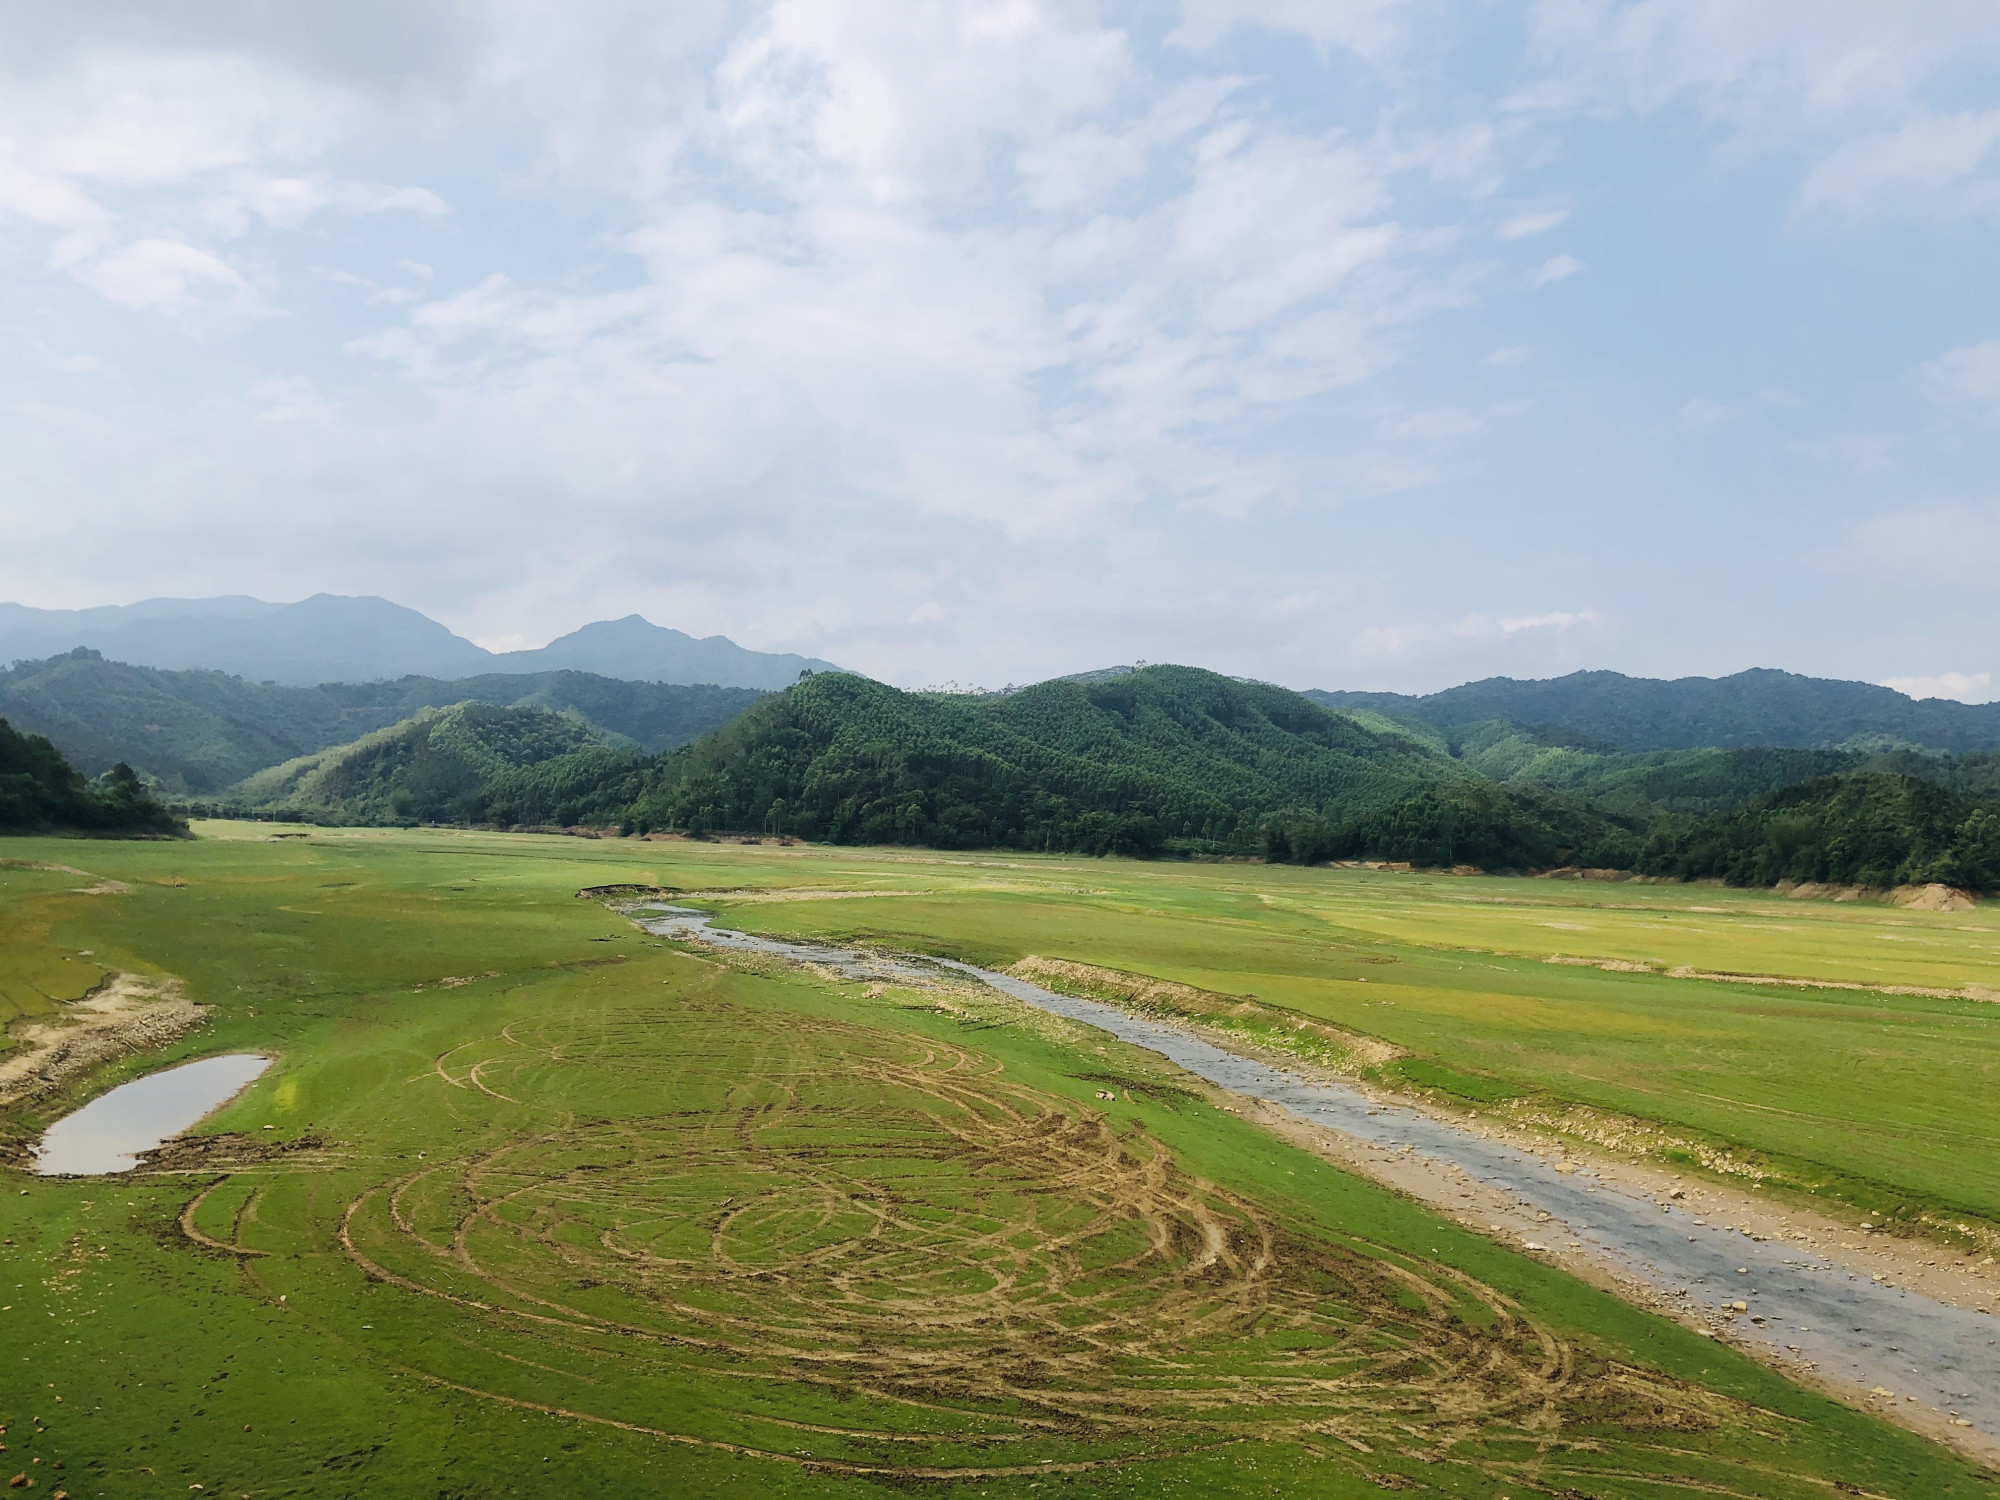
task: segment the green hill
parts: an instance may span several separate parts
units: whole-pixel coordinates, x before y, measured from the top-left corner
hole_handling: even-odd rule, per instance
[[[607,740],[578,714],[465,701],[256,773],[227,794],[231,807],[342,823],[441,822],[786,833],[817,841],[1098,853],[1248,856],[1299,863],[1358,858],[1495,870],[1587,865],[1762,885],[1784,879],[1885,884],[1936,880],[1988,890],[2000,880],[2000,756],[1714,748],[1632,754],[1500,722],[1441,729],[1364,710],[1337,714],[1284,689],[1166,665],[988,695],[909,693],[845,673],[812,676],[689,745],[652,757]]]
[[[1438,749],[1325,710],[1293,692],[1185,667],[1158,666],[1099,680],[1057,680],[1005,695],[909,694],[853,676],[822,674],[766,701],[729,726],[656,762],[623,818],[634,827],[772,830],[840,843],[889,843],[1147,854],[1164,852],[1263,853],[1276,858],[1328,858],[1420,848],[1444,862],[1540,863],[1575,854],[1581,845],[1615,833],[1627,853],[1638,846],[1632,832],[1553,795],[1481,785]]]
[[[452,682],[414,676],[391,682],[290,687],[256,683],[220,671],[155,669],[108,660],[81,647],[62,656],[22,663],[0,674],[0,712],[25,731],[45,735],[76,765],[92,775],[123,760],[179,795],[210,796],[256,772],[401,722],[425,708],[474,701],[578,712],[599,728],[648,752],[681,745],[730,720],[764,695],[755,689],[628,682],[575,671],[486,675]]]
[[[20,733],[0,717],[0,832],[78,831],[105,834],[184,834],[186,828],[154,802],[129,766],[116,765],[93,785],[71,766],[47,738]]]
[[[2000,703],[1974,705],[1939,699],[1916,700],[1876,684],[1813,678],[1776,670],[1754,669],[1722,678],[1644,679],[1607,671],[1580,672],[1550,680],[1485,679],[1420,697],[1390,693],[1312,691],[1306,695],[1325,706],[1342,710],[1367,709],[1444,728],[1497,719],[1586,737],[1628,752],[1702,748],[1830,748],[1857,740],[1908,744],[1951,753],[2000,750]]]
[[[577,760],[594,786],[612,781],[620,768],[638,764],[637,753],[606,746],[598,733],[579,718],[536,707],[508,707],[468,702],[440,709],[426,708],[410,719],[335,748],[300,757],[251,776],[224,795],[226,802],[249,810],[297,812],[333,822],[360,823],[486,821],[494,790],[510,776],[566,758]]]

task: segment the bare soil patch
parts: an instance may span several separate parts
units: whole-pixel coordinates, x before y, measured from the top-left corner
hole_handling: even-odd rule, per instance
[[[75,1078],[116,1057],[171,1042],[201,1023],[206,1009],[185,998],[178,981],[121,972],[100,985],[82,999],[65,1004],[57,1019],[24,1023],[13,1032],[18,1048],[0,1061],[0,1108],[50,1095]]]

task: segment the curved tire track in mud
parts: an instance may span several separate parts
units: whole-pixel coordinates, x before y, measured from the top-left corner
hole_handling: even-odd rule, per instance
[[[1012,1083],[988,1056],[835,1022],[797,1016],[743,1068],[740,1019],[692,1012],[674,1026],[676,1055],[712,1058],[708,1102],[643,1119],[574,1124],[372,1186],[346,1203],[338,1243],[368,1275],[584,1356],[676,1360],[720,1377],[865,1394],[877,1421],[866,1428],[745,1413],[740,1422],[908,1449],[907,1463],[829,1453],[805,1460],[833,1471],[933,1478],[1066,1471],[1267,1437],[1327,1445],[1351,1458],[1381,1449],[1475,1462],[1495,1443],[1526,1447],[1541,1465],[1614,1410],[1631,1432],[1706,1429],[1726,1414],[1716,1397],[1587,1359],[1487,1288],[1452,1270],[1364,1245],[1327,1245],[1287,1232],[1253,1202],[1182,1173],[1160,1146],[1077,1103]],[[546,1045],[518,1022],[505,1039],[548,1066],[636,1064],[626,1046]],[[919,1450],[976,1447],[1066,1444],[1051,1462],[925,1462]],[[746,1453],[767,1449],[562,1405],[560,1414]],[[425,1371],[437,1383],[533,1409],[559,1409]],[[938,1432],[939,1413],[966,1426]]]

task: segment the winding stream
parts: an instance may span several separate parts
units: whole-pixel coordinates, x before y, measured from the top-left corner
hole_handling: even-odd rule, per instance
[[[1581,1170],[1570,1176],[1532,1154],[1332,1081],[1303,1081],[1265,1063],[1225,1050],[1181,1028],[953,960],[895,960],[826,945],[773,938],[711,926],[710,913],[661,905],[640,924],[657,935],[822,965],[854,978],[922,980],[931,964],[976,978],[1006,995],[1150,1050],[1217,1086],[1282,1106],[1301,1117],[1378,1146],[1415,1150],[1551,1216],[1548,1235],[1580,1241],[1638,1281],[1722,1317],[1738,1299],[1750,1308],[1731,1336],[1791,1359],[1813,1361],[1827,1378],[1867,1389],[1879,1388],[1969,1423],[1987,1438],[2000,1438],[2000,1320],[1883,1284],[1795,1245],[1765,1241],[1697,1220],[1692,1213]]]

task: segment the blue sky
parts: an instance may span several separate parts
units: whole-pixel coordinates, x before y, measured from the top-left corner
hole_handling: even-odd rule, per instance
[[[500,649],[618,614],[830,658],[903,684],[1018,682],[1122,660],[1181,660],[1300,686],[1432,689],[1470,678],[1606,667],[1659,676],[1776,666],[1982,700],[2000,696],[2000,6],[1956,0],[1460,0],[1187,0],[1181,5],[834,3],[631,5],[594,0],[272,6],[250,0],[26,5],[0,13],[0,598],[59,608],[161,595],[379,593]]]

